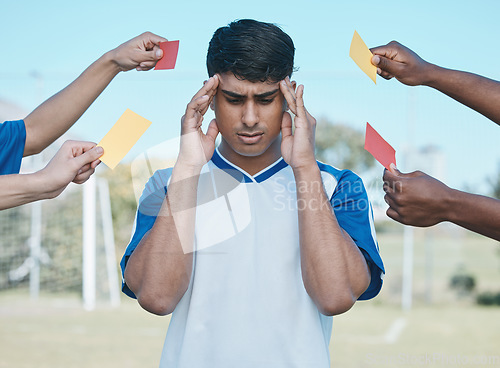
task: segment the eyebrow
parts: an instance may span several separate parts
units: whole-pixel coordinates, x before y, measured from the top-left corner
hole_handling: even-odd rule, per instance
[[[225,90],[222,89],[221,92],[222,92],[226,95],[233,98],[238,98],[242,99],[248,97],[231,91]],[[279,91],[279,88],[277,89],[259,94],[255,94],[254,97],[259,98],[266,98],[271,96],[275,94]]]

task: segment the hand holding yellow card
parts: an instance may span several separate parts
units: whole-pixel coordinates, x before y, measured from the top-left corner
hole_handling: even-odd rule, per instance
[[[371,63],[371,59],[373,55],[369,49],[356,31],[355,30],[351,43],[349,55],[354,61],[373,81],[376,85],[377,68]]]
[[[104,153],[100,160],[106,164],[109,168],[114,169],[121,160],[130,150],[151,124],[151,122],[130,110],[128,108],[124,113],[99,143],[98,146],[103,147]]]

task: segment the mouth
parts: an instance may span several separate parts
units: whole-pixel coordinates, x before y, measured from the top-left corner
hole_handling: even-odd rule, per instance
[[[244,143],[247,144],[254,144],[258,142],[262,139],[264,133],[262,132],[254,132],[250,133],[246,132],[239,132],[241,133],[237,133],[238,138]]]

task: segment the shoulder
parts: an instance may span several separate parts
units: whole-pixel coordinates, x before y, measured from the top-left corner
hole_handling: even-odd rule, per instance
[[[346,169],[341,170],[331,165],[318,161],[316,161],[321,172],[324,187],[329,197],[336,193],[342,192],[358,193],[366,191],[362,180],[357,174],[350,170]]]
[[[14,137],[19,137],[24,139],[26,135],[26,130],[24,120],[17,120],[15,121],[6,121],[0,124],[0,140],[4,140],[8,138],[12,139]]]
[[[0,124],[0,175],[11,174],[15,174],[19,172],[24,151],[26,139],[26,132],[25,125],[23,120],[19,120],[15,121],[7,121]]]
[[[17,129],[21,130],[25,130],[25,125],[24,120],[19,120],[5,121],[2,123],[0,123],[0,129],[4,128]]]
[[[139,200],[138,213],[139,214],[150,216],[156,216],[162,204],[167,192],[167,188],[172,172],[172,168],[158,170],[151,176],[146,184],[141,196]]]
[[[331,165],[324,163],[320,161],[316,161],[323,177],[324,174],[330,175],[338,181],[343,181],[347,180],[352,181],[357,181],[361,179],[357,174],[350,170],[346,169],[339,169]]]
[[[155,171],[146,184],[143,194],[150,194],[155,193],[159,191],[166,191],[172,172],[173,168],[168,168]]]

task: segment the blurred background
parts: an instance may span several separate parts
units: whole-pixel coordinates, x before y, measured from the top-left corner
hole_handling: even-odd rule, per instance
[[[403,172],[422,170],[457,189],[500,198],[500,128],[489,120],[436,91],[423,87],[410,87],[378,78],[376,86],[348,56],[351,38],[356,29],[369,47],[385,44],[394,39],[413,49],[423,58],[438,65],[474,72],[500,81],[498,44],[500,3],[496,1],[345,2],[329,1],[255,2],[183,2],[161,1],[145,3],[126,1],[47,2],[23,1],[2,3],[0,19],[3,51],[0,60],[0,120],[22,119],[43,101],[63,88],[105,52],[147,30],[181,42],[176,68],[170,71],[130,72],[119,74],[71,130],[39,156],[23,160],[22,172],[34,171],[44,166],[66,139],[99,141],[128,107],[154,123],[117,168],[112,171],[101,164],[92,180],[83,186],[71,185],[59,198],[0,212],[0,367],[157,367],[169,318],[152,316],[121,294],[118,263],[129,240],[142,181],[134,176],[133,167],[140,166],[144,152],[155,152],[155,167],[169,166],[175,159],[180,119],[189,100],[206,78],[205,56],[209,41],[215,29],[239,18],[252,18],[279,24],[294,40],[296,48],[296,81],[305,85],[305,106],[318,120],[317,157],[340,168],[351,168],[363,178],[373,204],[379,245],[387,272],[381,293],[372,301],[358,303],[352,310],[335,318],[330,347],[333,367],[471,366],[500,366],[500,244],[447,223],[426,229],[407,228],[386,218],[382,187],[383,168],[363,150],[365,123],[369,122],[395,148],[398,167]]]

